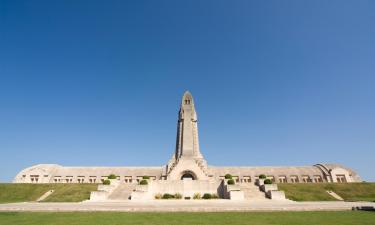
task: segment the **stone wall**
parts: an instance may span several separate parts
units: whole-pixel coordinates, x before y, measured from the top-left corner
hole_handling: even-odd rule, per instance
[[[179,193],[184,197],[188,197],[193,198],[195,193],[199,193],[202,195],[206,193],[215,194],[220,195],[220,189],[221,181],[194,180],[159,180],[157,181],[152,181],[147,185],[141,186],[143,185],[138,186],[136,191],[132,195],[132,200],[137,200],[154,199],[156,194],[163,194],[167,193],[170,194],[174,194]]]

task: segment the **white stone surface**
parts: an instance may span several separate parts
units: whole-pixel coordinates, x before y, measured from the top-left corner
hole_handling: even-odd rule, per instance
[[[344,201],[344,199],[336,193],[332,191],[326,191],[326,192],[337,200],[342,201]]]
[[[114,179],[109,179],[110,181],[110,185],[102,185],[104,184],[98,185],[98,191],[94,191],[90,193],[90,200],[95,201],[103,201],[108,199],[108,198],[112,193],[119,185],[120,183],[118,180]]]
[[[0,211],[77,211],[81,211],[85,212],[90,211],[108,211],[131,212],[212,212],[235,211],[321,211],[325,210],[329,211],[336,210],[350,210],[354,207],[368,206],[375,207],[375,202],[337,202],[333,201],[325,202],[294,202],[286,200],[264,201],[242,201],[220,200],[151,200],[149,201],[133,201],[111,202],[96,202],[74,203],[22,203],[0,204]]]
[[[267,195],[270,199],[275,200],[285,200],[286,198],[285,199],[285,195],[284,191],[272,190],[270,190],[266,192]]]
[[[167,168],[167,180],[181,180],[184,175],[190,175],[192,179],[197,180],[208,180],[207,168],[207,164],[202,155],[200,151],[199,142],[198,131],[197,118],[197,114],[195,110],[194,100],[190,92],[186,91],[183,96],[182,99],[179,112],[178,121],[177,135],[175,155],[172,158],[168,163]]]
[[[244,195],[243,191],[229,191],[229,199],[232,200],[244,200]]]
[[[40,197],[35,201],[39,202],[42,201],[52,194],[54,191],[55,190],[49,190],[46,192]]]
[[[259,179],[257,180],[256,181],[256,186],[257,184],[260,188],[263,184],[264,186],[264,180],[266,179]]]
[[[193,198],[194,194],[199,193],[202,197],[206,193],[219,195],[218,190],[221,182],[214,181],[200,180],[161,180],[159,181],[152,181],[147,185],[138,185],[136,190],[132,195],[131,200],[153,200],[156,194],[163,194],[167,193],[172,195],[177,193],[182,195],[183,198],[188,197]],[[142,190],[137,188],[143,188]],[[146,187],[139,187],[144,186]]]
[[[94,191],[92,192],[91,192],[90,196],[90,200],[93,201],[103,201],[108,200],[109,193],[105,191]]]
[[[264,184],[260,186],[260,189],[264,192],[273,191],[277,191],[278,189],[278,188],[277,184]]]

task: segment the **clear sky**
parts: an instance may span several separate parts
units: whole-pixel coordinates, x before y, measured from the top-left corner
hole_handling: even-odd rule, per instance
[[[375,1],[356,1],[240,1],[153,1],[28,1],[0,0],[0,181],[10,181],[22,168],[41,163],[53,163],[70,166],[156,166],[165,164],[174,152],[176,132],[177,114],[181,97],[185,90],[190,90],[194,97],[199,120],[201,150],[210,165],[258,166],[267,165],[311,165],[322,162],[343,164],[356,170],[366,180],[375,182]]]

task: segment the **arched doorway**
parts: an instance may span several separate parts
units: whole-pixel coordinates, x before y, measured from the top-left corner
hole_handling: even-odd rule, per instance
[[[195,174],[191,171],[185,171],[182,173],[181,180],[195,180],[197,179]]]

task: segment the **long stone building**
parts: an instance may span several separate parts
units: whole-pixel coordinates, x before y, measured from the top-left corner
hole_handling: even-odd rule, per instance
[[[212,166],[208,165],[200,150],[197,121],[197,115],[193,98],[191,94],[187,91],[183,95],[178,117],[176,147],[175,152],[167,164],[159,167],[66,167],[55,164],[40,164],[25,169],[18,173],[14,179],[13,183],[100,183],[107,178],[108,174],[115,174],[120,183],[136,183],[142,180],[142,176],[149,176],[152,181],[164,180],[175,181],[181,180],[218,181],[224,179],[225,174],[231,174],[237,183],[251,183],[255,182],[260,174],[265,174],[270,179],[277,183],[304,183],[335,182],[360,182],[361,179],[357,173],[351,169],[337,164],[317,164],[310,166],[258,167],[226,167]]]

